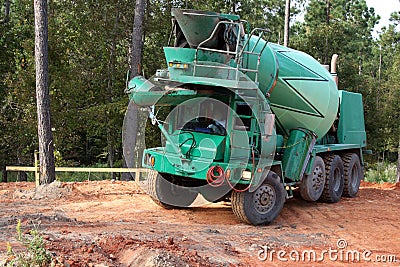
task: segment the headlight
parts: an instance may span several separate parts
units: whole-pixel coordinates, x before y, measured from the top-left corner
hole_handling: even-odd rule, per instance
[[[146,155],[147,161],[147,165],[154,167],[155,163],[155,157],[148,154]]]
[[[252,176],[252,173],[249,171],[243,170],[242,173],[241,178],[244,180],[250,180]]]

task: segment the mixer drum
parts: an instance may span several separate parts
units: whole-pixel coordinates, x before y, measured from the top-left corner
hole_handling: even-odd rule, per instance
[[[320,139],[326,134],[332,125],[337,115],[339,100],[339,95],[336,84],[332,76],[320,63],[310,56],[302,52],[272,43],[268,43],[262,54],[259,69],[259,87],[265,94],[269,92],[271,108],[276,115],[277,129],[280,134],[287,135],[292,129],[301,127],[313,131]],[[262,49],[265,41],[261,40],[257,43],[258,38],[253,36],[250,41],[250,47],[256,45],[255,51]],[[248,67],[255,68],[257,63],[256,56],[251,56],[243,61],[249,63]]]

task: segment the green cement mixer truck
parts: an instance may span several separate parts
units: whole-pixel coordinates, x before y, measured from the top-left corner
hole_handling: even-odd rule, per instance
[[[145,149],[142,161],[143,166],[150,169],[146,187],[153,200],[163,208],[193,207],[201,198],[211,202],[230,201],[234,213],[241,221],[255,225],[269,224],[278,216],[286,200],[298,191],[302,198],[308,201],[338,202],[343,197],[355,197],[358,192],[364,169],[363,155],[366,145],[362,98],[361,94],[338,90],[337,85],[335,54],[330,70],[305,53],[269,42],[270,30],[258,28],[250,30],[249,24],[236,15],[190,10],[172,9],[173,27],[168,48],[164,47],[167,68],[158,70],[152,78],[136,77],[129,81],[126,89],[132,102],[148,110],[150,119],[162,132],[163,146]],[[156,116],[159,109],[168,110],[168,117],[162,121]]]

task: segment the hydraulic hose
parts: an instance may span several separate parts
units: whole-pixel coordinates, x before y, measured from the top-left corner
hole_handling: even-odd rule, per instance
[[[225,177],[224,169],[221,167],[217,165],[215,166],[213,166],[207,171],[206,178],[208,184],[213,187],[218,187],[222,185],[224,183]]]
[[[252,170],[251,179],[249,183],[245,188],[241,189],[236,188],[229,180],[225,175],[224,169],[220,166],[216,165],[217,166],[212,166],[207,172],[206,176],[206,180],[209,185],[213,187],[217,187],[221,186],[224,182],[226,180],[228,184],[234,191],[241,192],[247,191],[251,186],[254,178],[254,174],[255,158],[254,149],[252,149],[252,163],[253,167]]]

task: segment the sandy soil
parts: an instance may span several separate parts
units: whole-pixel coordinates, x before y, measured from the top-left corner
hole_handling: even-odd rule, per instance
[[[47,249],[52,253],[56,266],[261,266],[346,266],[351,262],[361,266],[400,266],[400,233],[399,229],[400,207],[400,184],[375,184],[363,182],[358,197],[352,199],[344,198],[337,204],[311,203],[295,198],[287,201],[281,214],[271,226],[256,227],[240,223],[233,214],[229,203],[224,202],[190,209],[165,210],[156,205],[134,182],[91,181],[79,183],[60,183],[47,198],[43,192],[33,194],[34,183],[0,183],[0,265],[6,261],[7,241],[17,251],[23,249],[17,241],[15,227],[20,219],[25,233],[36,226],[45,240]]]

